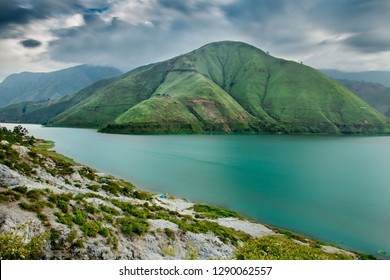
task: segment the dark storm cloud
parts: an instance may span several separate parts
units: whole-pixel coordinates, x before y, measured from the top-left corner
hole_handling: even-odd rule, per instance
[[[79,0],[60,1],[42,0],[15,0],[11,1],[5,0],[0,1],[0,31],[9,28],[11,24],[26,24],[34,20],[47,18],[61,14],[68,14],[76,11],[80,11],[83,9],[83,5],[81,5]]]
[[[40,41],[33,39],[25,39],[27,40],[20,41],[20,44],[24,46],[26,48],[34,48],[39,47],[42,43]]]
[[[388,27],[390,23],[390,1],[386,0],[346,0],[342,1],[332,0],[324,1],[310,9],[308,13],[309,20],[322,27],[339,34],[345,33],[350,35],[342,43],[357,50],[364,52],[378,52],[390,50],[390,30]]]
[[[223,40],[244,41],[262,49],[270,51],[272,55],[311,63],[317,67],[321,64],[353,65],[347,61],[368,62],[374,56],[376,60],[369,65],[375,65],[379,61],[386,61],[385,51],[390,51],[390,19],[390,0],[185,0],[69,0],[65,1],[43,0],[19,0],[8,1],[0,0],[0,38],[10,38],[26,47],[21,41],[27,38],[39,38],[42,42],[40,49],[50,62],[103,64],[119,67],[125,71],[137,66],[169,58],[190,51],[207,43]],[[55,26],[40,30],[33,27],[22,29],[20,25],[32,23],[36,20],[61,18]],[[27,51],[26,59],[31,59],[31,54]],[[3,45],[11,44],[12,40]],[[15,51],[15,57],[19,57]]]

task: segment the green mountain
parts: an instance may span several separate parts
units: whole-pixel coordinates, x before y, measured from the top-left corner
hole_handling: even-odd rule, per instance
[[[57,71],[46,73],[37,73],[25,72],[18,74],[13,74],[7,77],[0,85],[0,107],[4,107],[8,105],[22,102],[39,101],[51,99],[56,99],[68,94],[73,93],[99,80],[116,76],[122,74],[118,69],[110,67],[83,65],[73,67]]]
[[[390,117],[390,88],[385,86],[381,84],[370,82],[363,81],[345,80],[335,80],[353,92],[359,97],[379,111],[388,117]]]
[[[389,120],[347,89],[320,72],[307,66],[273,57],[250,45],[238,42],[220,42],[209,44],[195,51],[162,62],[140,67],[119,77],[94,84],[62,100],[38,110],[50,111],[67,102],[61,113],[44,121],[48,125],[65,126],[100,127],[102,132],[123,133],[192,133],[215,132],[256,132],[260,131],[306,133],[380,133],[387,132]],[[0,110],[0,120],[4,112]]]

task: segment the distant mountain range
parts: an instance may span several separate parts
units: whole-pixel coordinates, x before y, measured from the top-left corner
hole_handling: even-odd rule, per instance
[[[354,72],[344,72],[336,70],[330,69],[322,69],[321,71],[328,76],[334,79],[343,80],[362,81],[382,84],[383,85],[387,87],[390,87],[390,71],[376,71]]]
[[[317,70],[301,64],[273,57],[257,48],[241,42],[218,42],[209,44],[195,51],[161,62],[140,67],[118,77],[99,81],[77,92],[54,101],[16,104],[0,110],[0,121],[35,122],[58,126],[98,127],[104,132],[121,133],[172,133],[245,132],[322,133],[380,133],[389,132],[389,119],[374,109],[346,88]]]
[[[382,84],[364,81],[360,81],[346,80],[337,79],[336,81],[343,85],[380,112],[384,114],[388,117],[390,117],[390,87],[386,87]]]
[[[22,102],[35,101],[39,101],[51,99],[56,99],[71,93],[73,93],[99,80],[121,75],[123,73],[114,67],[108,67],[85,65],[81,65],[53,72],[45,73],[39,73],[25,72],[18,74],[13,74],[7,77],[0,85],[0,107],[4,107],[11,104]]]

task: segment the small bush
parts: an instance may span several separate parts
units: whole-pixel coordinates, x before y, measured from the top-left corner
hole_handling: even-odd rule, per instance
[[[174,240],[176,239],[176,237],[173,231],[169,228],[164,228],[164,231],[166,235],[170,238]]]
[[[199,217],[203,218],[218,219],[216,218],[231,217],[241,218],[243,217],[233,211],[228,210],[213,206],[206,205],[202,204],[195,204],[193,208],[195,212],[203,213],[198,215]]]
[[[33,190],[29,190],[26,194],[27,197],[31,200],[36,200],[40,199],[43,194],[43,191],[39,189],[31,189]]]
[[[98,233],[104,237],[108,237],[110,233],[110,232],[106,227],[105,229],[104,227],[100,229]]]
[[[63,213],[67,213],[68,211],[68,202],[64,200],[58,200],[56,206],[57,204],[57,206]]]
[[[84,234],[85,234],[90,237],[96,237],[98,232],[102,229],[102,225],[98,222],[88,222],[84,224],[80,227],[80,230],[84,232]]]
[[[135,199],[146,200],[150,201],[152,200],[152,196],[148,193],[143,191],[137,190],[132,193],[132,197],[137,198]]]
[[[67,225],[68,227],[72,227],[73,225],[73,216],[69,214],[65,214],[61,212],[56,212],[53,214],[57,217],[57,221],[60,223]]]
[[[88,204],[86,207],[86,212],[93,214],[97,213],[98,212],[98,208],[97,210],[93,205]]]
[[[11,189],[22,194],[26,194],[28,190],[26,186],[18,186]]]
[[[126,217],[126,218],[119,219],[118,222],[120,225],[121,231],[125,234],[131,237],[135,234],[139,235],[143,235],[144,233],[148,232],[149,228],[149,224],[148,223],[145,219],[137,218]]]
[[[26,211],[34,212],[36,213],[40,213],[43,208],[44,208],[45,204],[44,202],[38,202],[29,204],[24,202],[20,202],[19,205],[20,208]]]
[[[0,238],[0,260],[24,260],[28,259],[32,260],[39,259],[43,258],[43,254],[47,245],[48,237],[46,233],[34,235],[30,240],[26,242],[27,235],[28,233],[26,229],[28,224],[24,224],[24,225],[12,228],[10,232],[1,233]]]
[[[112,215],[111,214],[103,213],[103,217],[105,221],[111,224],[115,223],[114,222],[114,219]]]
[[[83,211],[76,207],[74,207],[73,210],[74,217],[73,218],[74,223],[81,226],[85,224],[87,220],[87,216]]]
[[[0,192],[0,202],[11,202],[18,201],[21,197],[22,196],[18,193],[14,192],[10,190],[8,190],[4,192]]]
[[[95,192],[98,192],[100,187],[99,185],[88,185],[87,188]]]
[[[102,204],[101,206],[100,204],[100,208],[102,211],[115,216],[118,216],[120,213],[115,209]]]

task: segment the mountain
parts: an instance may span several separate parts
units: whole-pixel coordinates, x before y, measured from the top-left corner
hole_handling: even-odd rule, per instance
[[[390,88],[378,83],[368,82],[363,81],[343,80],[335,80],[353,92],[359,97],[365,101],[379,111],[389,117],[390,117]]]
[[[72,95],[28,113],[34,113],[42,116],[44,112],[49,112],[50,118],[38,121],[51,125],[65,126],[100,127],[102,132],[123,133],[193,133],[216,132],[257,132],[261,131],[293,133],[383,133],[387,128],[389,120],[347,89],[320,72],[305,65],[273,57],[257,48],[241,42],[218,42],[206,45],[199,49],[163,62],[143,66],[116,78],[100,81]],[[0,110],[0,120],[5,121],[4,110]],[[59,106],[54,118],[50,116]]]
[[[390,87],[390,71],[376,71],[354,72],[344,72],[332,69],[322,69],[321,71],[328,76],[335,79],[342,80],[346,80],[363,81],[375,83],[377,83],[387,86],[385,87]]]
[[[87,65],[78,66],[48,73],[37,73],[25,72],[18,74],[13,74],[7,77],[0,85],[0,107],[4,107],[8,105],[22,102],[35,101],[39,101],[59,98],[63,96],[77,91],[101,79],[117,76],[123,73],[117,69],[110,67],[95,66]]]

